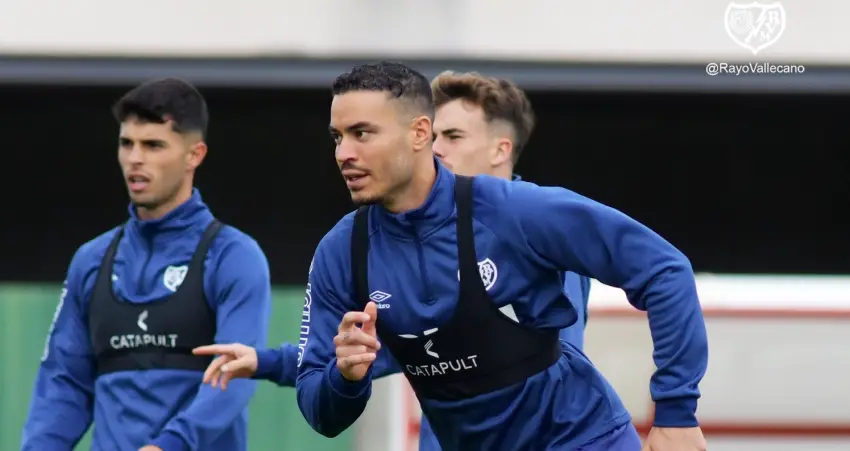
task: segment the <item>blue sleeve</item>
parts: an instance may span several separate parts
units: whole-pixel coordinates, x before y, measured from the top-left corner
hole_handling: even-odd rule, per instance
[[[265,256],[257,243],[245,236],[244,239],[231,241],[225,246],[216,262],[212,262],[205,271],[216,310],[217,324],[216,343],[229,343],[236,342],[256,347],[266,344],[271,305],[271,288],[268,264]],[[253,380],[240,379],[230,382],[225,392],[199,382],[199,392],[188,408],[170,420],[151,444],[168,451],[185,451],[211,448],[211,443],[240,416],[254,394],[257,382]]]
[[[297,345],[286,343],[275,349],[257,349],[258,364],[257,370],[253,378],[259,380],[269,380],[283,387],[294,387],[297,375],[297,366],[299,350]],[[398,373],[402,370],[386,349],[381,349],[373,367],[373,377],[379,378]]]
[[[699,393],[698,385],[706,371],[708,350],[705,326],[690,262],[680,251],[648,228],[618,211],[562,188],[546,188],[520,182],[513,182],[510,205],[520,225],[520,230],[534,258],[542,265],[562,270],[571,270],[624,290],[630,302],[638,309],[647,311],[654,347],[653,356],[657,369],[649,383],[652,397],[656,404],[655,425],[661,427],[692,427],[698,425],[695,415]]]
[[[257,351],[258,364],[254,379],[271,381],[282,387],[294,387],[297,375],[298,346],[284,342],[278,349],[261,349]],[[398,373],[402,370],[385,348],[379,351],[378,357],[374,364],[373,377],[379,378]]]
[[[372,374],[374,378],[380,378],[399,373],[401,372],[401,368],[390,352],[387,347],[382,347],[378,352],[377,358],[372,366]]]
[[[349,253],[348,240],[337,240],[346,244],[329,242],[330,234],[319,245],[311,267],[303,311],[299,344],[298,374],[296,382],[297,400],[302,414],[314,430],[327,437],[335,437],[354,423],[363,412],[371,395],[371,382],[374,365],[361,381],[351,382],[343,378],[336,365],[334,338],[341,320],[346,312],[359,309],[348,294],[343,281],[333,283],[334,278],[343,279],[350,270],[338,254],[335,259],[331,252]]]
[[[28,415],[22,433],[22,451],[66,451],[74,448],[92,423],[95,374],[95,367],[84,307],[81,303],[84,282],[79,270],[80,251],[78,251],[71,263],[48,334],[31,398]]]
[[[591,279],[585,276],[581,276],[582,295],[584,312],[584,323],[586,326],[588,319],[588,311],[589,299],[591,287]]]
[[[273,382],[280,386],[287,387],[295,387],[295,382],[297,374],[297,365],[299,349],[296,345],[285,343],[278,348],[274,349],[258,349],[257,352],[258,363],[254,378],[260,380],[268,380]]]

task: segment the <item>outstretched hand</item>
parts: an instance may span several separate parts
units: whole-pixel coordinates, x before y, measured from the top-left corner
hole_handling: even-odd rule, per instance
[[[226,390],[228,382],[234,378],[251,378],[256,372],[258,363],[256,350],[252,347],[237,343],[231,344],[222,344],[203,346],[193,349],[193,355],[218,355],[210,364],[204,373],[203,382],[214,387],[220,386],[222,390]]]

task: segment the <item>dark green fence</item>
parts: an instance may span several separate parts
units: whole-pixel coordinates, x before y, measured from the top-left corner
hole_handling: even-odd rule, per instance
[[[22,428],[27,414],[30,394],[49,325],[58,301],[59,287],[39,285],[1,285],[0,290],[0,354],[3,367],[0,371],[0,450],[9,451],[19,449]],[[296,403],[294,389],[278,387],[268,382],[262,383],[251,404],[249,451],[350,451],[352,434],[344,434],[334,439],[327,439],[314,432],[302,417]],[[300,289],[277,289],[274,294],[274,312],[271,320],[270,345],[276,345],[283,341],[297,341],[304,292]],[[87,436],[76,449],[89,450],[89,442]]]

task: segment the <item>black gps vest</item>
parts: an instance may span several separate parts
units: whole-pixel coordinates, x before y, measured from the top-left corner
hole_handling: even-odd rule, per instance
[[[185,277],[175,293],[165,298],[142,304],[134,304],[117,299],[113,289],[112,270],[117,248],[124,231],[123,225],[115,235],[102,261],[89,306],[88,321],[98,375],[119,371],[158,369],[178,369],[204,371],[211,361],[212,357],[191,355],[193,348],[214,342],[216,331],[216,315],[207,302],[203,285],[204,260],[211,243],[223,225],[214,219],[205,231],[193,255]]]
[[[554,364],[562,356],[558,330],[540,330],[521,325],[506,317],[491,299],[481,279],[475,251],[472,217],[472,178],[456,176],[455,199],[457,207],[457,234],[460,281],[459,297],[452,317],[435,331],[425,331],[414,338],[405,338],[389,332],[377,321],[377,332],[380,340],[402,366],[404,373],[419,398],[441,400],[459,400],[494,391],[522,381]],[[352,273],[356,297],[362,306],[369,302],[368,273],[369,230],[368,225],[368,205],[357,210],[352,235]]]

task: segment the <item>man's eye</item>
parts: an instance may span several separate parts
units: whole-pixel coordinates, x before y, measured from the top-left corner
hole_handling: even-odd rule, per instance
[[[355,132],[355,136],[358,140],[362,140],[368,137],[368,136],[370,132],[364,131],[357,131]]]

